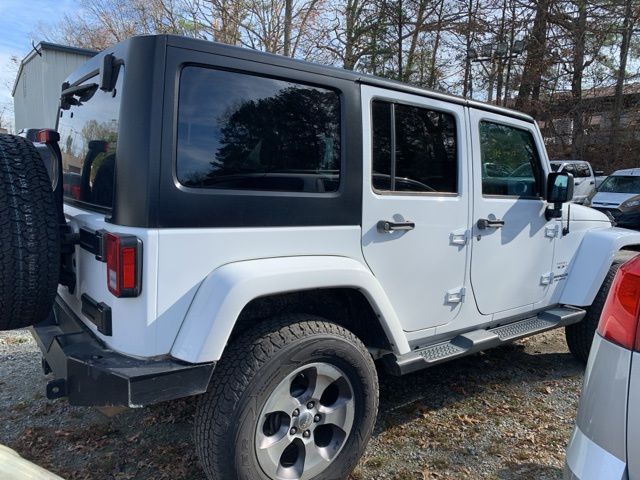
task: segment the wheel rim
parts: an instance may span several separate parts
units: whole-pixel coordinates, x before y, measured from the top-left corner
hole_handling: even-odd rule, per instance
[[[270,478],[281,480],[305,480],[310,479],[325,471],[341,451],[350,435],[354,420],[355,408],[353,388],[348,378],[339,368],[327,363],[312,363],[298,369],[287,376],[270,394],[259,416],[255,438],[255,446],[259,465]]]

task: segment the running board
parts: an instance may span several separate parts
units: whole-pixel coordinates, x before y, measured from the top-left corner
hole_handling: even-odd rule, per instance
[[[543,311],[534,316],[510,323],[486,329],[481,329],[467,332],[456,336],[450,340],[427,346],[398,357],[386,356],[392,374],[401,375],[432,366],[450,360],[485,350],[545,331],[579,322],[587,313],[583,310],[575,307],[563,306]]]

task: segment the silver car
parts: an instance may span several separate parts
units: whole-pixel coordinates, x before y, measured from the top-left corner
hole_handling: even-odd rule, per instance
[[[640,411],[637,407],[640,403],[640,333],[638,327],[640,316],[640,255],[620,267],[614,279],[604,307],[590,353],[575,428],[567,450],[565,470],[565,479],[592,480],[617,480],[640,479]]]
[[[632,168],[634,169],[619,170],[610,175],[600,186],[588,205],[596,209],[610,214],[615,220],[617,225],[623,227],[636,229],[640,229],[640,168]]]

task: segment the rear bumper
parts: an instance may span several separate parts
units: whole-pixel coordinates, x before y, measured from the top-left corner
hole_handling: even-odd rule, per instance
[[[585,378],[575,428],[567,449],[565,471],[565,479],[586,480],[598,480],[602,479],[627,480],[627,410],[629,375],[631,364],[631,352],[605,339],[596,332],[585,372]]]
[[[575,427],[567,450],[567,454],[564,472],[563,480],[599,480],[603,479],[614,480],[627,480],[626,464],[622,461],[594,442],[577,427]]]
[[[43,367],[46,373],[52,371],[55,378],[47,386],[47,397],[51,399],[66,396],[70,404],[88,406],[117,406],[138,407],[206,392],[215,363],[191,364],[166,357],[159,359],[138,359],[115,352],[100,342],[63,302],[59,297],[55,303],[52,313],[47,320],[30,329],[43,355]]]

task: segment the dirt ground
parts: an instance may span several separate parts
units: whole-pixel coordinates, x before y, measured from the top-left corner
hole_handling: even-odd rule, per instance
[[[573,425],[584,368],[567,352],[562,331],[556,331],[400,378],[380,374],[380,408],[375,433],[351,480],[378,479],[561,479],[565,450]],[[139,410],[129,410],[110,419],[92,408],[69,407],[64,400],[48,401],[44,396],[46,380],[40,369],[40,354],[27,331],[0,332],[0,442],[16,450],[23,456],[68,479],[173,479],[205,480],[197,462],[191,438],[191,422],[194,409],[193,400],[173,402]]]

